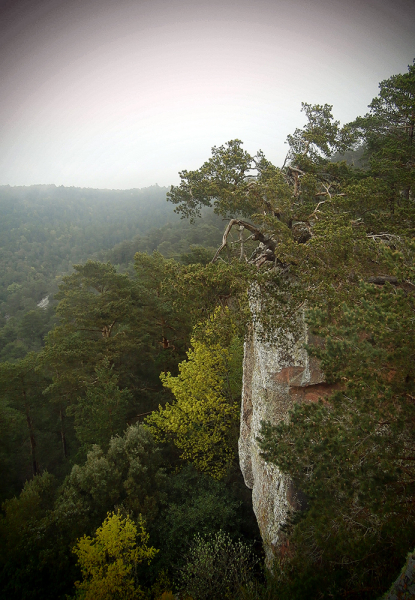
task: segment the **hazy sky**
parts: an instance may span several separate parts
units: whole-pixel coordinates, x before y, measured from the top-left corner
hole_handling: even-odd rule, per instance
[[[178,170],[198,168],[210,155],[210,148],[235,138],[243,139],[246,150],[254,154],[260,147],[271,161],[280,166],[286,153],[285,136],[304,123],[300,101],[333,104],[335,117],[344,123],[366,112],[367,105],[377,93],[379,81],[406,70],[415,56],[415,0],[111,0],[0,0],[0,184],[25,185],[40,183],[82,187],[123,188],[178,184]]]

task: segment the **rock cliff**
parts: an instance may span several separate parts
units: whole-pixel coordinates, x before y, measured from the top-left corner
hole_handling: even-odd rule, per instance
[[[382,597],[382,600],[413,600],[415,597],[415,549],[414,552],[408,553],[407,560],[400,574],[396,580],[392,585],[390,590]]]
[[[271,566],[275,553],[284,546],[285,541],[281,528],[290,512],[301,508],[301,498],[288,477],[280,472],[276,466],[268,463],[262,459],[256,439],[259,435],[262,420],[275,424],[287,419],[289,410],[295,402],[311,402],[332,392],[332,387],[324,383],[324,377],[315,358],[309,356],[304,347],[305,343],[314,344],[319,342],[309,334],[303,318],[301,316],[298,334],[277,333],[272,341],[265,341],[261,335],[259,326],[253,327],[245,343],[243,374],[243,383],[239,448],[240,464],[246,486],[252,489],[253,507],[264,544],[268,565]]]

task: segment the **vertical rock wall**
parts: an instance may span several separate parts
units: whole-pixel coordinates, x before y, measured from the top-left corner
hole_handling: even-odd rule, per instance
[[[407,560],[399,576],[393,584],[390,589],[382,598],[382,600],[413,600],[415,597],[415,549],[414,552],[408,553]]]
[[[257,328],[253,327],[245,343],[243,374],[243,383],[239,448],[240,464],[246,486],[252,489],[253,507],[262,537],[269,567],[278,549],[285,543],[281,528],[290,512],[299,508],[298,495],[288,477],[280,472],[276,466],[268,463],[262,459],[256,439],[260,433],[261,421],[269,421],[272,425],[288,418],[288,412],[295,402],[314,401],[330,392],[332,387],[324,383],[324,377],[315,358],[309,357],[304,347],[304,343],[318,343],[309,334],[302,316],[299,331],[296,337],[290,334],[277,334],[272,342],[262,340]]]

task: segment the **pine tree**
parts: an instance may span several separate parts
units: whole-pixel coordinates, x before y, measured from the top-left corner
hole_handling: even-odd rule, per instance
[[[290,528],[291,549],[280,565],[279,595],[283,598],[325,597],[375,598],[385,590],[399,570],[406,554],[413,546],[414,372],[413,368],[414,254],[414,164],[415,66],[410,66],[407,74],[395,76],[381,83],[379,96],[371,103],[369,114],[341,128],[328,106],[303,104],[308,123],[288,137],[289,153],[281,170],[270,164],[260,151],[253,157],[243,151],[239,139],[212,150],[212,157],[197,171],[181,171],[181,186],[172,187],[169,196],[183,215],[193,217],[206,205],[231,218],[215,262],[228,250],[228,260],[247,262],[258,267],[257,274],[246,277],[245,283],[266,337],[279,329],[279,335],[295,326],[297,310],[306,309],[310,328],[326,342],[322,349],[308,348],[320,358],[329,382],[338,384],[338,392],[323,402],[295,407],[289,421],[274,428],[264,423],[262,443],[264,457],[286,472],[308,496],[308,510],[294,516]],[[359,144],[365,148],[366,163],[359,169],[333,156]],[[232,252],[231,231],[240,229],[238,253]],[[248,256],[245,247],[255,241],[257,246]]]

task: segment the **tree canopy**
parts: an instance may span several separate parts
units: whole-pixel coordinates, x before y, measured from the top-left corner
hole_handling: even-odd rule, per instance
[[[295,406],[289,421],[274,428],[264,423],[262,445],[264,456],[292,478],[308,496],[308,510],[294,517],[289,529],[293,551],[279,565],[281,597],[373,597],[380,594],[392,568],[397,574],[407,552],[413,545],[413,474],[414,424],[413,419],[414,375],[413,369],[414,227],[414,167],[415,63],[405,73],[381,82],[379,96],[369,105],[370,113],[342,127],[333,118],[330,106],[302,104],[308,123],[288,137],[289,151],[283,168],[273,167],[260,151],[253,157],[243,150],[239,139],[212,150],[212,157],[197,171],[181,171],[181,185],[172,188],[169,195],[180,213],[194,218],[202,206],[213,206],[215,211],[231,218],[215,260],[237,261],[257,266],[257,274],[245,279],[255,316],[260,316],[265,334],[288,331],[296,324],[296,310],[306,308],[306,317],[312,331],[324,340],[323,348],[307,349],[320,358],[328,381],[341,383],[341,390],[323,402]],[[364,152],[361,169],[341,160],[342,151],[362,147]],[[232,230],[238,228],[238,239],[231,238]]]
[[[137,564],[145,561],[150,562],[157,553],[156,549],[148,546],[149,535],[146,533],[144,521],[140,520],[140,532],[138,533],[136,525],[128,516],[124,518],[118,513],[108,513],[107,517],[97,530],[94,539],[86,536],[79,539],[73,551],[77,556],[84,581],[75,583],[76,588],[80,592],[79,596],[88,600],[134,600],[142,596],[134,580],[134,569]],[[140,537],[140,545],[137,545],[137,537]]]

